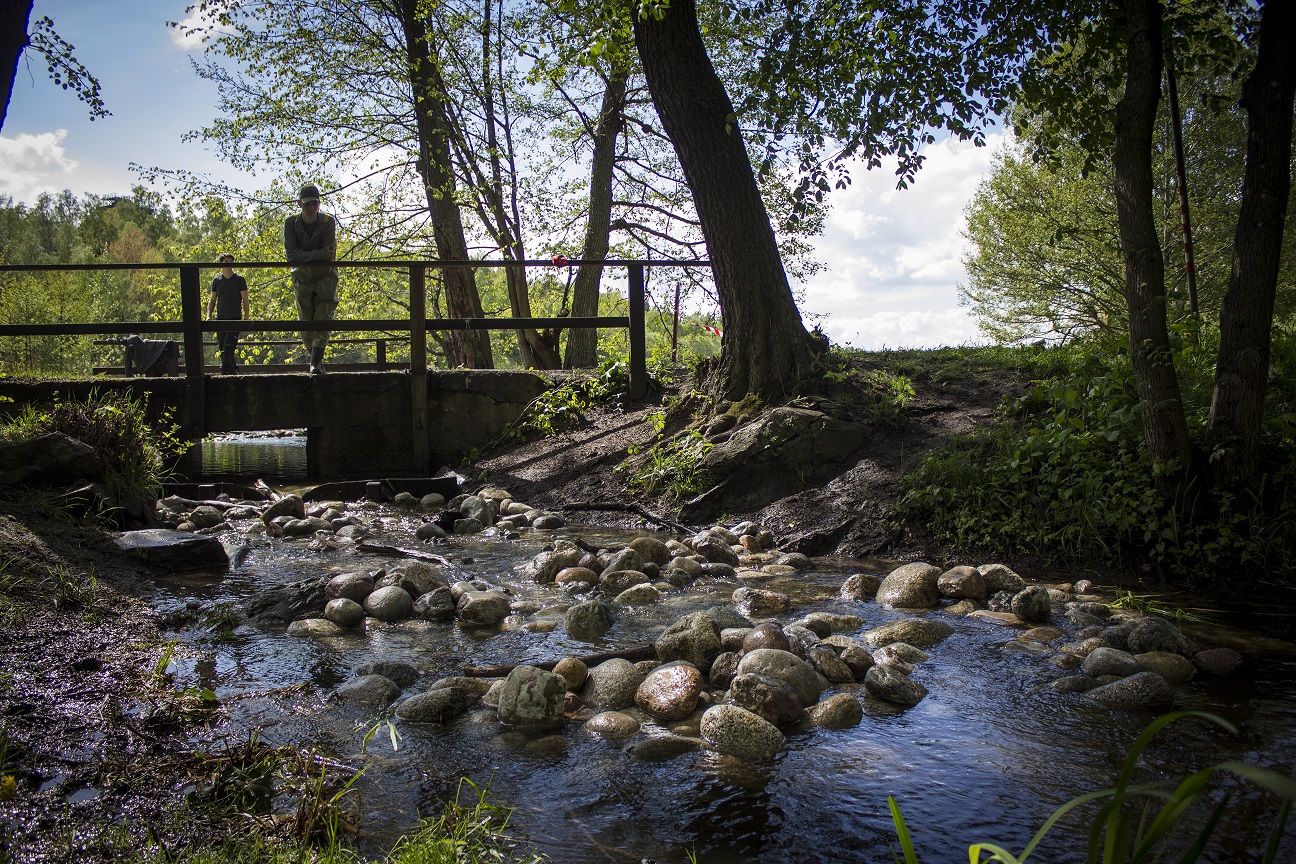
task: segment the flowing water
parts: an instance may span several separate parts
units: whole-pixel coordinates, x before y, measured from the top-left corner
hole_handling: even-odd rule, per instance
[[[902,711],[867,698],[861,686],[847,687],[865,702],[865,719],[855,729],[792,732],[783,752],[768,762],[751,764],[699,750],[662,762],[639,761],[620,744],[593,737],[572,721],[559,731],[529,738],[503,729],[485,708],[445,725],[396,723],[402,737],[394,752],[384,727],[360,756],[363,738],[386,714],[327,699],[330,691],[367,660],[407,660],[423,672],[408,694],[470,666],[540,661],[643,644],[682,614],[727,601],[738,581],[704,581],[645,610],[624,612],[606,640],[593,644],[570,641],[561,627],[561,605],[570,601],[558,589],[521,582],[512,570],[557,536],[576,535],[596,544],[623,545],[635,534],[573,528],[526,534],[514,541],[480,535],[434,549],[450,558],[463,575],[508,587],[520,601],[537,600],[542,610],[494,628],[463,629],[454,622],[409,621],[333,638],[287,638],[282,627],[238,626],[232,638],[216,639],[202,623],[180,634],[192,647],[178,669],[178,682],[214,689],[229,715],[223,731],[233,742],[255,726],[262,741],[312,748],[368,768],[357,785],[363,797],[364,828],[375,849],[387,846],[452,797],[460,776],[490,787],[491,800],[517,809],[512,824],[558,862],[681,862],[692,849],[702,862],[890,862],[896,841],[885,799],[896,796],[924,862],[966,861],[968,843],[993,840],[1017,852],[1055,808],[1076,795],[1112,785],[1128,747],[1153,715],[1110,710],[1076,695],[1057,695],[1046,684],[1063,674],[998,624],[932,611],[956,629],[913,674],[931,693],[917,706]],[[1138,782],[1176,777],[1229,758],[1253,761],[1292,773],[1296,756],[1296,657],[1281,643],[1249,653],[1245,670],[1225,680],[1197,680],[1179,688],[1179,707],[1212,710],[1241,727],[1236,738],[1191,721],[1165,731],[1135,774]],[[220,608],[271,587],[323,574],[385,567],[392,559],[361,555],[351,548],[312,551],[306,542],[257,537],[245,559],[226,574],[188,575],[159,584],[156,602],[165,610]],[[789,594],[796,608],[783,621],[817,610],[861,615],[867,629],[899,616],[876,605],[839,601],[836,590],[850,572],[886,571],[884,563],[816,560],[814,570],[757,584]],[[1245,862],[1263,847],[1274,802],[1244,784],[1231,783],[1236,818],[1221,831],[1224,847],[1207,861]],[[1056,829],[1033,859],[1050,862],[1083,861],[1084,826],[1073,819]],[[386,509],[380,542],[425,549],[411,537],[417,519]],[[529,632],[518,625],[550,617],[560,622],[551,633]],[[1289,839],[1284,860],[1296,860],[1296,848]],[[273,693],[306,682],[312,687]],[[665,731],[649,725],[641,735]]]

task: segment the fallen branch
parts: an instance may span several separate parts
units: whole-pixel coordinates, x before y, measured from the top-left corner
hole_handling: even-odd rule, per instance
[[[655,514],[638,504],[615,502],[595,502],[589,503],[583,502],[563,505],[563,512],[582,511],[601,511],[632,512],[650,522],[670,528],[681,534],[690,535],[696,533],[694,529],[680,523]]]
[[[645,644],[637,647],[602,653],[575,657],[589,668],[611,659],[623,659],[633,661],[657,659],[655,645]],[[559,661],[547,661],[545,662],[489,666],[483,667],[465,667],[464,672],[465,677],[503,677],[519,666],[525,665],[552,671]]]
[[[408,558],[436,564],[447,567],[455,566],[444,556],[382,544],[366,542],[362,542],[355,545],[356,550],[364,552],[392,557]]]

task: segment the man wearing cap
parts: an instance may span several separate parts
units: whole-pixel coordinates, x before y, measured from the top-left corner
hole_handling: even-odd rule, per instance
[[[248,291],[248,286],[244,277],[233,272],[234,255],[225,252],[218,259],[222,266],[221,275],[215,278],[211,286],[207,314],[208,319],[225,320],[245,320],[250,318]],[[217,336],[222,374],[236,374],[236,347],[241,334],[235,332],[219,332]]]
[[[301,214],[286,218],[284,229],[286,260],[290,263],[300,265],[292,271],[292,281],[300,319],[304,322],[332,320],[337,304],[338,269],[327,264],[336,259],[336,219],[320,211],[320,193],[317,186],[308,184],[301,187],[298,198]],[[320,374],[324,372],[323,359],[330,334],[328,330],[302,331],[301,337],[310,354],[310,374]]]

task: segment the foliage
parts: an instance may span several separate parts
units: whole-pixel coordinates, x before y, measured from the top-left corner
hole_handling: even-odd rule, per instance
[[[388,856],[388,864],[454,864],[489,861],[504,864],[540,864],[547,859],[538,853],[527,851],[507,832],[512,809],[488,803],[489,786],[480,787],[463,777],[453,801],[448,801],[440,817],[426,820],[418,831],[402,839]],[[467,804],[461,802],[466,788],[472,792]]]
[[[896,519],[925,522],[937,539],[960,549],[990,549],[1031,554],[1050,561],[1162,562],[1181,575],[1194,578],[1222,578],[1235,567],[1290,577],[1296,570],[1296,493],[1289,491],[1296,476],[1296,440],[1286,402],[1271,400],[1268,442],[1269,472],[1262,487],[1252,492],[1189,489],[1175,507],[1166,507],[1158,498],[1142,446],[1142,421],[1126,355],[1089,346],[1089,354],[1070,372],[1040,380],[1024,397],[1006,401],[1001,424],[953,439],[904,479],[904,494],[894,511]],[[1209,400],[1210,348],[1187,345],[1180,355],[1180,367],[1192,372],[1185,394],[1194,428],[1200,432],[1206,424]]]
[[[635,467],[630,468],[626,483],[627,489],[646,496],[663,495],[675,502],[692,497],[710,487],[710,474],[701,466],[702,458],[715,446],[694,429],[689,429],[669,439],[656,443],[645,452]],[[633,447],[629,454],[636,457],[641,452]],[[618,468],[625,469],[627,462]]]
[[[501,436],[521,440],[536,437],[551,437],[585,422],[584,411],[599,402],[608,401],[627,391],[629,384],[629,369],[623,361],[605,363],[594,376],[580,375],[547,390],[531,402]]]
[[[1107,864],[1136,864],[1163,860],[1169,854],[1183,864],[1199,861],[1228,809],[1232,794],[1214,795],[1207,787],[1215,774],[1229,772],[1275,794],[1281,800],[1262,859],[1265,864],[1275,863],[1296,793],[1296,780],[1270,769],[1231,760],[1196,772],[1176,783],[1165,779],[1137,785],[1131,783],[1136,765],[1153,738],[1166,725],[1191,716],[1210,722],[1236,735],[1238,729],[1220,717],[1201,711],[1182,711],[1165,715],[1151,722],[1130,747],[1114,788],[1083,794],[1056,809],[1018,856],[991,842],[972,843],[968,849],[970,864],[999,861],[1003,864],[1023,864],[1056,824],[1073,811],[1093,802],[1103,802],[1094,815],[1088,831],[1088,862]],[[888,803],[905,864],[918,864],[919,859],[898,805],[889,795]],[[1209,808],[1203,824],[1188,818],[1194,804]]]
[[[100,82],[73,56],[74,47],[56,33],[53,20],[47,16],[42,16],[32,27],[28,37],[28,48],[45,56],[51,81],[63,90],[70,90],[87,105],[91,121],[110,115],[102,99]]]

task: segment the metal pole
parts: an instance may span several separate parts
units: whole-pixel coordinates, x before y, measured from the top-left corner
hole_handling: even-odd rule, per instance
[[[1180,203],[1181,223],[1184,240],[1186,277],[1190,312],[1195,319],[1198,315],[1197,289],[1192,234],[1186,185],[1186,177],[1182,133],[1182,124],[1178,96],[1173,54],[1171,47],[1167,44],[1167,73],[1173,143],[1177,175],[1177,184]]]
[[[628,294],[630,385],[630,397],[634,399],[642,398],[647,392],[645,313],[645,289],[644,266],[639,263],[629,265]]]
[[[409,266],[410,295],[410,358],[412,425],[412,467],[416,476],[427,476],[430,472],[430,455],[428,417],[428,386],[426,340],[426,302],[425,269],[422,264]]]

